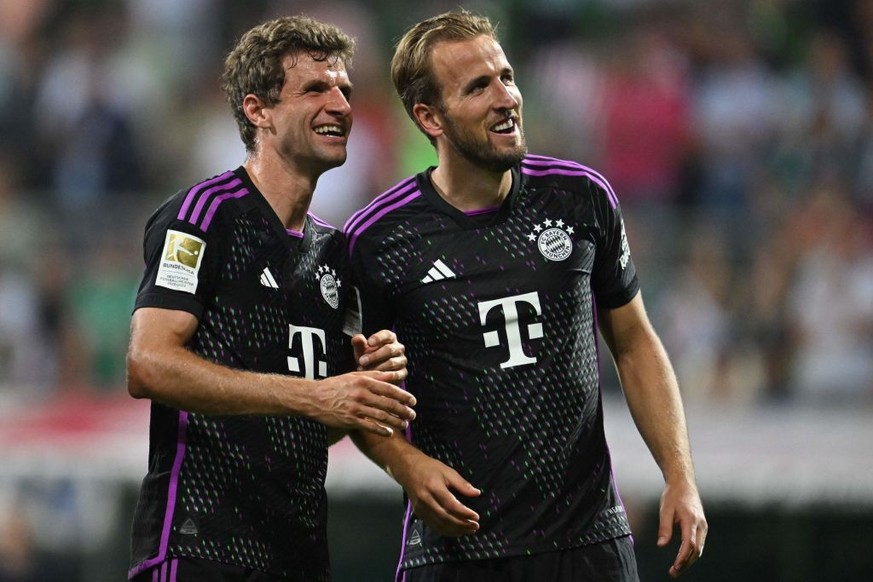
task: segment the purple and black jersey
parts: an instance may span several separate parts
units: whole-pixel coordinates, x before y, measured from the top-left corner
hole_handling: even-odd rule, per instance
[[[351,370],[352,355],[348,337],[342,333],[351,277],[342,233],[309,215],[303,233],[287,231],[242,167],[175,194],[157,210],[147,223],[144,246],[146,268],[135,306],[188,311],[198,318],[198,328],[188,347],[203,358],[233,368],[319,379]],[[183,556],[207,559],[295,579],[330,580],[326,535],[327,502],[324,486],[327,464],[327,427],[310,419],[294,416],[225,416],[198,414],[153,403],[151,409],[149,471],[143,482],[132,530],[132,576],[173,558]]]
[[[483,492],[480,497],[463,501],[480,514],[481,528],[476,534],[459,538],[441,537],[407,510],[401,569],[454,560],[473,560],[547,552],[594,543],[630,533],[627,518],[615,488],[603,427],[595,311],[599,308],[617,308],[629,302],[639,290],[616,197],[603,177],[578,163],[528,155],[512,171],[513,187],[501,207],[468,214],[445,203],[430,184],[429,170],[399,183],[352,217],[345,226],[356,283],[360,290],[364,333],[393,326],[409,358],[407,388],[418,398],[417,415],[406,437],[427,454],[451,466]]]

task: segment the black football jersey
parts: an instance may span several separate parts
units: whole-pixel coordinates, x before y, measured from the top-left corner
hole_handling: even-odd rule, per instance
[[[409,375],[406,388],[418,398],[417,414],[406,437],[424,452],[450,465],[482,491],[481,497],[462,500],[480,514],[480,531],[460,538],[441,537],[407,510],[401,568],[446,561],[483,559],[553,551],[597,542],[631,533],[613,481],[603,426],[596,324],[596,309],[622,307],[638,293],[638,284],[617,199],[605,178],[575,162],[529,155],[512,170],[513,188],[500,207],[465,214],[444,201],[430,184],[429,170],[399,183],[350,218],[345,227],[361,303],[364,332],[393,327],[407,350]]]
[[[351,370],[351,347],[343,329],[351,280],[343,234],[309,214],[302,234],[287,230],[242,167],[175,194],[147,222],[144,245],[145,271],[135,305],[188,311],[199,319],[198,328],[188,347],[203,358],[233,368],[317,379]],[[132,576],[176,556],[203,558],[296,579],[329,580],[326,532],[326,503],[327,433],[325,425],[300,416],[225,416],[194,413],[155,403],[151,405],[149,471],[144,479],[132,529]]]

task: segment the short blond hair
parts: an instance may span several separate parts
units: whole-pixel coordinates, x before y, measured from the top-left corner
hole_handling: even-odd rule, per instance
[[[391,65],[391,75],[394,86],[408,115],[415,121],[412,111],[417,102],[436,106],[441,104],[440,89],[433,73],[431,54],[433,47],[440,42],[466,40],[485,35],[499,42],[495,27],[487,17],[475,14],[464,9],[458,9],[435,16],[412,26],[403,36],[397,44]]]

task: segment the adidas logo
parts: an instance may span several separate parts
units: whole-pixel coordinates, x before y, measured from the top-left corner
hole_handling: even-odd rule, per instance
[[[433,267],[429,270],[427,275],[420,281],[425,284],[449,278],[455,278],[456,274],[439,259],[434,262]]]
[[[272,274],[268,268],[265,268],[260,276],[260,281],[261,285],[274,289],[278,289],[278,285]]]

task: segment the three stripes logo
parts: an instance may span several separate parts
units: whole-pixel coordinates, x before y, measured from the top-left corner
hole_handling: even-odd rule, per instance
[[[279,289],[278,285],[274,277],[270,271],[269,268],[265,268],[260,276],[260,281],[261,285],[274,289]]]
[[[426,276],[420,281],[425,284],[446,279],[455,278],[456,274],[446,265],[440,259],[436,260]]]

